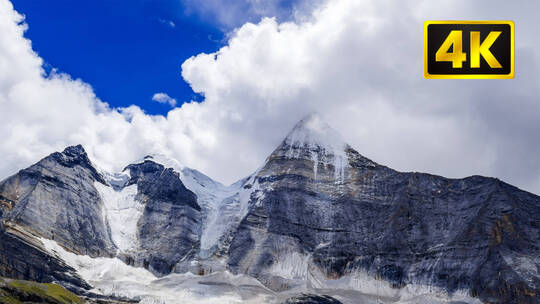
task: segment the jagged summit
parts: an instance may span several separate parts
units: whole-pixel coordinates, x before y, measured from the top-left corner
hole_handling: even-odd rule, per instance
[[[50,162],[55,163],[68,168],[72,168],[78,166],[82,167],[88,170],[95,180],[97,180],[103,183],[106,183],[99,171],[97,166],[91,161],[87,153],[82,145],[78,144],[78,145],[69,146],[65,148],[62,152],[55,152],[44,158],[40,163],[45,163]]]
[[[75,145],[66,147],[62,153],[64,154],[73,156],[78,155],[87,155],[87,154],[84,148],[81,144],[77,144],[79,145]]]
[[[78,144],[80,145],[75,145],[66,147],[62,152],[55,152],[50,155],[60,160],[68,161],[77,161],[86,163],[90,164],[91,163],[87,153],[82,145]]]

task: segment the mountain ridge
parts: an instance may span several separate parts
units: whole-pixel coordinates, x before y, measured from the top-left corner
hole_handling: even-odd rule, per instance
[[[431,298],[446,293],[446,300],[464,292],[463,297],[493,303],[537,303],[540,286],[540,275],[523,265],[540,267],[539,197],[493,178],[478,176],[456,179],[416,172],[400,172],[374,162],[354,150],[315,113],[299,121],[257,171],[228,187],[175,160],[158,155],[149,155],[129,165],[120,173],[107,172],[94,166],[82,146],[71,146],[0,182],[2,233],[7,233],[7,226],[30,230],[33,235],[56,242],[75,254],[88,254],[93,258],[118,258],[129,266],[145,268],[157,277],[168,278],[188,272],[204,275],[226,271],[256,279],[275,293],[285,293],[297,290],[347,290],[360,295],[370,304],[368,295],[391,294],[386,302],[406,301],[403,292],[413,286],[428,286],[437,290],[428,292]],[[43,276],[28,273],[19,278],[43,280]],[[0,263],[0,275],[6,275],[9,265]],[[0,249],[0,254],[10,261],[11,254]],[[43,254],[52,254],[50,249],[43,248]],[[93,284],[101,284],[93,278]]]

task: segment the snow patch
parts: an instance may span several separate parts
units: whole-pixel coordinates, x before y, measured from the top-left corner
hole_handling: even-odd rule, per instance
[[[536,257],[528,256],[521,254],[517,252],[502,252],[502,256],[505,261],[521,278],[525,280],[530,287],[534,287],[534,283],[537,278],[540,277],[540,257]]]
[[[147,284],[156,279],[154,275],[146,269],[129,266],[119,259],[102,257],[95,258],[85,255],[79,255],[69,252],[52,240],[39,238],[49,252],[65,261],[68,265],[74,268],[81,277],[83,279],[92,285],[98,285],[104,282],[129,282],[134,283]]]
[[[132,185],[125,187],[120,190],[116,190],[111,187],[102,184],[98,182],[93,183],[100,196],[104,205],[103,206],[104,222],[108,223],[112,240],[120,252],[127,252],[134,248],[138,245],[137,230],[137,223],[143,214],[144,208],[143,204],[135,200],[137,193],[137,185]]]
[[[131,177],[128,170],[120,173],[112,173],[102,170],[100,172],[107,182],[115,189],[120,189],[124,187],[127,183]]]
[[[215,273],[208,276],[199,276],[191,273],[181,274],[171,274],[162,278],[158,278],[145,269],[128,266],[117,258],[93,258],[68,252],[54,241],[41,238],[40,239],[47,251],[65,261],[69,266],[73,267],[82,278],[93,286],[92,292],[109,296],[125,297],[137,300],[144,304],[209,303],[209,304],[218,303],[234,304],[238,303],[272,303],[272,292],[267,289],[255,279],[244,275],[234,275],[228,272]]]
[[[484,303],[476,298],[471,297],[468,290],[457,290],[450,294],[443,289],[436,287],[419,284],[410,284],[400,289],[399,297],[400,296],[398,303],[401,304],[422,304],[445,303],[458,303],[481,304]]]
[[[335,293],[340,294],[347,290],[358,292],[362,295],[370,295],[371,298],[376,298],[376,303],[413,304],[431,304],[459,302],[474,304],[481,304],[482,302],[478,299],[471,297],[468,290],[458,290],[450,294],[442,288],[420,284],[409,284],[402,288],[393,288],[389,282],[375,278],[363,270],[352,270],[347,274],[338,279],[328,279],[316,266],[310,265],[308,268],[308,288],[316,290],[323,290],[330,294]]]
[[[232,185],[228,189],[227,195],[224,195],[222,199],[216,201],[214,207],[210,212],[208,216],[206,225],[203,229],[203,233],[201,239],[201,256],[205,257],[211,254],[218,247],[223,236],[237,227],[240,222],[248,213],[250,206],[250,202],[257,204],[263,197],[263,193],[256,177],[257,172],[250,177]]]
[[[310,256],[298,253],[299,252],[290,252],[282,254],[278,257],[276,259],[268,271],[272,274],[284,278],[294,280],[306,280],[308,275],[308,264]]]
[[[222,210],[222,206],[225,201],[231,201],[226,199],[234,196],[239,190],[239,185],[232,185],[228,187],[214,181],[205,175],[196,170],[185,168],[181,173],[181,178],[186,187],[192,191],[197,195],[198,201],[203,211],[204,219],[201,236],[201,252],[209,250],[218,243],[219,239],[224,232],[223,217],[229,214],[228,210]]]

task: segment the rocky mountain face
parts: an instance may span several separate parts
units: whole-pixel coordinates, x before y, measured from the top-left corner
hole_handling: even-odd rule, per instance
[[[343,294],[352,294],[350,303],[358,303],[359,294],[366,303],[420,303],[419,294],[445,295],[449,298],[464,293],[463,302],[508,303],[540,303],[540,197],[518,189],[497,179],[477,176],[460,179],[452,179],[421,173],[403,173],[378,164],[364,157],[344,142],[341,137],[315,114],[300,121],[254,174],[228,187],[224,186],[201,173],[164,156],[152,155],[129,165],[120,173],[106,172],[94,166],[81,146],[69,147],[61,153],[54,153],[32,166],[0,182],[0,276],[60,283],[73,289],[87,289],[105,278],[91,277],[79,268],[84,254],[91,260],[120,258],[127,265],[148,270],[157,277],[177,278],[172,273],[210,274],[225,271],[254,278],[273,292],[288,294],[299,290],[329,292],[346,302]],[[52,240],[69,253],[56,254],[44,239]],[[241,277],[219,276],[242,282]],[[308,297],[324,299],[322,293]]]
[[[137,224],[138,245],[135,249],[134,265],[149,268],[157,274],[167,274],[172,271],[177,263],[184,259],[189,260],[197,254],[200,246],[201,224],[201,209],[197,201],[196,195],[185,187],[178,175],[172,168],[166,168],[162,165],[151,161],[144,161],[143,163],[130,165],[127,168],[131,177],[125,186],[136,185],[138,190],[135,199],[144,205],[144,210]],[[128,256],[128,261],[132,260]]]
[[[157,274],[168,274],[180,260],[198,252],[201,229],[200,210],[195,194],[184,187],[176,172],[152,161],[129,165],[124,172],[124,176],[105,174],[96,169],[81,146],[67,147],[62,153],[54,153],[35,164],[0,183],[0,198],[2,214],[2,222],[5,229],[9,227],[37,236],[56,241],[68,250],[78,254],[94,257],[110,257],[118,255],[129,264],[150,269]],[[122,197],[122,191],[131,186],[137,188],[131,197]],[[135,205],[140,205],[139,214],[129,211]],[[130,220],[134,227],[129,227]]]
[[[18,227],[12,227],[3,225],[0,229],[0,272],[1,276],[18,279],[26,279],[41,282],[58,282],[67,288],[78,291],[83,291],[92,287],[77,275],[76,271],[59,258],[53,256],[29,233]]]
[[[493,178],[475,176],[463,179],[450,179],[422,173],[401,173],[375,163],[355,151],[317,117],[309,117],[297,125],[284,141],[270,156],[265,165],[254,178],[262,194],[251,200],[249,211],[240,224],[230,247],[229,266],[236,271],[251,274],[274,288],[287,288],[301,281],[316,285],[319,270],[325,279],[336,279],[363,271],[370,276],[390,282],[396,288],[418,283],[438,287],[447,291],[470,290],[471,294],[491,303],[538,303],[540,254],[540,198]]]
[[[93,185],[95,181],[105,183],[103,178],[92,165],[82,146],[67,147],[62,153],[54,153],[26,169],[0,183],[0,198],[2,209],[2,221],[11,225],[17,225],[46,238],[56,240],[64,246],[75,252],[92,256],[109,256],[113,254],[114,248],[102,219],[101,201],[98,193]]]

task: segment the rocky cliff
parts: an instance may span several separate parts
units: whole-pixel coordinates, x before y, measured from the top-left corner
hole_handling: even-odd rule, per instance
[[[398,288],[411,284],[434,286],[451,293],[460,290],[470,290],[471,294],[491,303],[538,303],[540,287],[538,272],[540,265],[540,197],[520,190],[497,179],[475,176],[463,179],[452,179],[421,173],[401,173],[378,164],[362,156],[341,140],[339,136],[317,116],[310,116],[299,123],[281,144],[268,158],[264,166],[245,187],[250,187],[256,182],[259,194],[249,200],[249,210],[237,229],[229,249],[229,266],[237,272],[251,274],[275,289],[288,288],[301,284],[317,285],[322,280],[354,276],[359,273],[390,282],[393,287]]]
[[[105,183],[102,177],[93,166],[82,146],[67,147],[62,153],[54,153],[43,159],[36,164],[19,172],[13,176],[0,183],[0,198],[2,202],[2,220],[7,223],[22,227],[48,239],[56,240],[64,246],[75,252],[92,256],[111,256],[114,251],[114,246],[107,231],[107,225],[103,222],[102,203],[93,182]]]
[[[154,292],[167,282],[191,282],[191,277],[176,276],[170,272],[204,274],[217,273],[206,277],[203,288],[229,288],[251,294],[256,287],[265,298],[279,294],[294,295],[300,291],[336,296],[346,304],[361,300],[367,303],[443,303],[458,298],[464,302],[507,303],[540,303],[540,197],[521,190],[494,178],[475,176],[457,180],[428,174],[398,172],[361,156],[315,114],[300,121],[254,174],[228,187],[221,185],[203,174],[174,160],[154,155],[129,165],[120,173],[111,173],[97,168],[90,160],[81,146],[69,147],[61,153],[54,153],[32,166],[0,182],[0,275],[45,282],[56,281],[75,290],[92,286],[123,286],[129,295],[138,290],[126,276],[134,275],[146,285],[154,284],[150,292]],[[115,265],[123,276],[121,282],[92,269],[98,265]],[[213,277],[226,278],[238,285],[212,281]],[[257,279],[261,285],[242,275]],[[228,270],[240,276],[229,275]]]
[[[5,237],[11,237],[7,227],[26,232],[30,238],[40,237],[53,240],[73,253],[95,257],[119,257],[129,264],[146,268],[159,275],[169,274],[180,260],[190,261],[190,257],[198,253],[201,230],[200,209],[195,194],[184,186],[176,172],[152,161],[129,165],[123,174],[109,174],[95,168],[81,145],[66,148],[62,153],[54,153],[32,166],[19,172],[0,183],[0,201],[2,221],[2,232]],[[5,269],[0,275],[14,275],[6,269],[18,264],[8,257],[15,254],[14,248],[21,246],[18,242],[7,242],[1,247],[12,248],[4,251]],[[22,279],[38,279],[50,272],[46,269],[38,270],[25,270],[26,275],[13,276]],[[19,249],[23,261],[26,250]],[[46,254],[42,259],[47,260]]]
[[[178,173],[171,168],[167,168],[147,159],[143,163],[127,166],[131,177],[126,186],[136,184],[138,191],[135,199],[144,205],[144,210],[140,219],[137,224],[138,246],[134,251],[134,265],[148,268],[158,275],[171,273],[180,261],[189,261],[199,252],[201,231],[201,210],[195,194],[186,188],[180,179]]]

